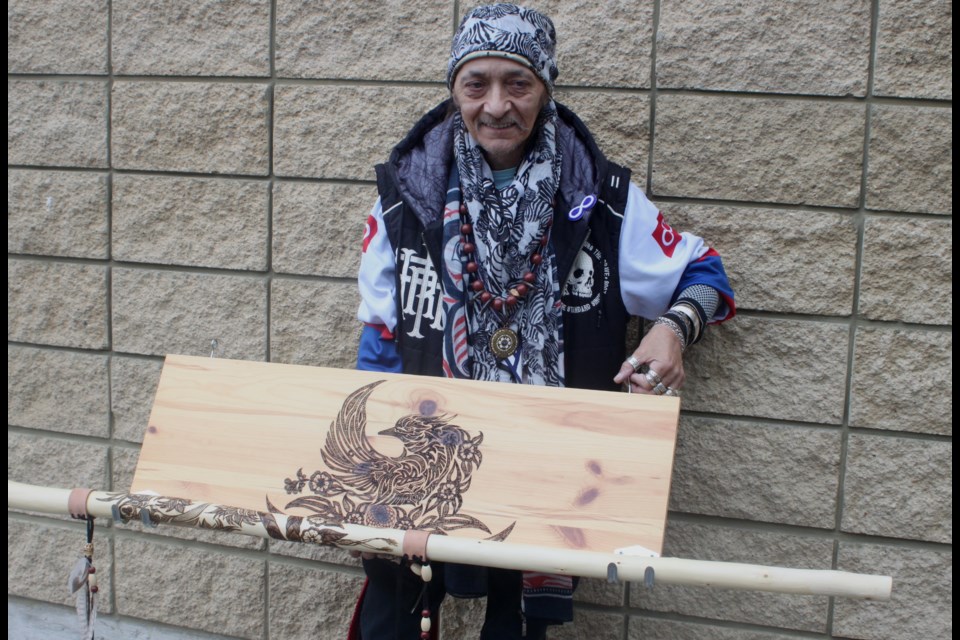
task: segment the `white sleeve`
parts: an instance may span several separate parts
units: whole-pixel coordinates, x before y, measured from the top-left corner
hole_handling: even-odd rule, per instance
[[[395,253],[387,236],[380,199],[378,198],[367,220],[364,232],[362,255],[358,278],[358,282],[361,299],[357,317],[362,322],[372,325],[382,325],[392,333],[397,325],[395,291],[395,278],[396,264]]]
[[[687,233],[679,233],[669,226],[658,209],[635,184],[631,183],[619,242],[619,264],[621,295],[627,310],[630,314],[652,320],[666,312],[686,267],[707,252],[708,248],[700,237]]]

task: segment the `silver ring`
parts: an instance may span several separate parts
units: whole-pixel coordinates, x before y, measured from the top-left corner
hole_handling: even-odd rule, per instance
[[[640,371],[640,370],[643,365],[635,356],[631,355],[625,361],[633,368],[635,373]]]
[[[663,395],[668,396],[670,396],[679,397],[680,395],[679,391],[675,389],[668,387],[667,388]]]
[[[645,375],[648,382],[651,386],[654,386],[662,383],[662,378],[657,372],[652,369],[648,369]]]
[[[666,393],[668,389],[662,382],[656,385],[653,389],[653,393],[657,395],[662,395]]]

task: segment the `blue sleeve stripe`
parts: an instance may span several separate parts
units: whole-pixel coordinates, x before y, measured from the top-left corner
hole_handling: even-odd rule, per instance
[[[382,338],[381,333],[377,328],[366,324],[361,331],[359,345],[357,361],[357,369],[361,370],[394,373],[402,373],[402,366],[400,356],[394,341]]]
[[[727,319],[735,315],[734,294],[722,264],[720,256],[715,253],[709,253],[702,258],[689,264],[685,270],[673,295],[673,301],[680,295],[680,293],[692,285],[701,284],[709,286],[717,290],[723,300],[729,308],[722,313],[723,319]]]

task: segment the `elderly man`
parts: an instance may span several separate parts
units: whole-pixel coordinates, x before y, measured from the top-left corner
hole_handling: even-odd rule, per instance
[[[700,339],[708,323],[724,321],[734,315],[733,295],[718,255],[696,236],[674,230],[630,178],[629,170],[605,159],[583,122],[552,98],[558,71],[555,61],[555,30],[550,19],[534,10],[507,4],[476,8],[465,16],[453,40],[447,76],[451,97],[425,115],[377,170],[379,198],[367,222],[359,280],[362,300],[358,316],[363,323],[357,367],[364,369],[515,383],[616,390],[625,384],[636,393],[675,394],[684,382],[682,351]],[[545,638],[546,625],[572,620],[572,581],[556,576],[458,566],[438,567],[426,590],[410,569],[384,559],[368,558],[363,563],[368,577],[351,636],[370,640],[431,637],[421,629],[421,617],[436,611],[443,596],[488,597],[481,639]],[[635,351],[625,359],[626,325],[631,314],[654,322]]]

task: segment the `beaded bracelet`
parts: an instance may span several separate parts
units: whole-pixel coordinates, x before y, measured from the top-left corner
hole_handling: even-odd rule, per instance
[[[683,330],[674,319],[664,316],[660,316],[654,323],[654,325],[662,325],[668,327],[677,337],[680,342],[681,348],[681,353],[685,350],[687,342]]]

